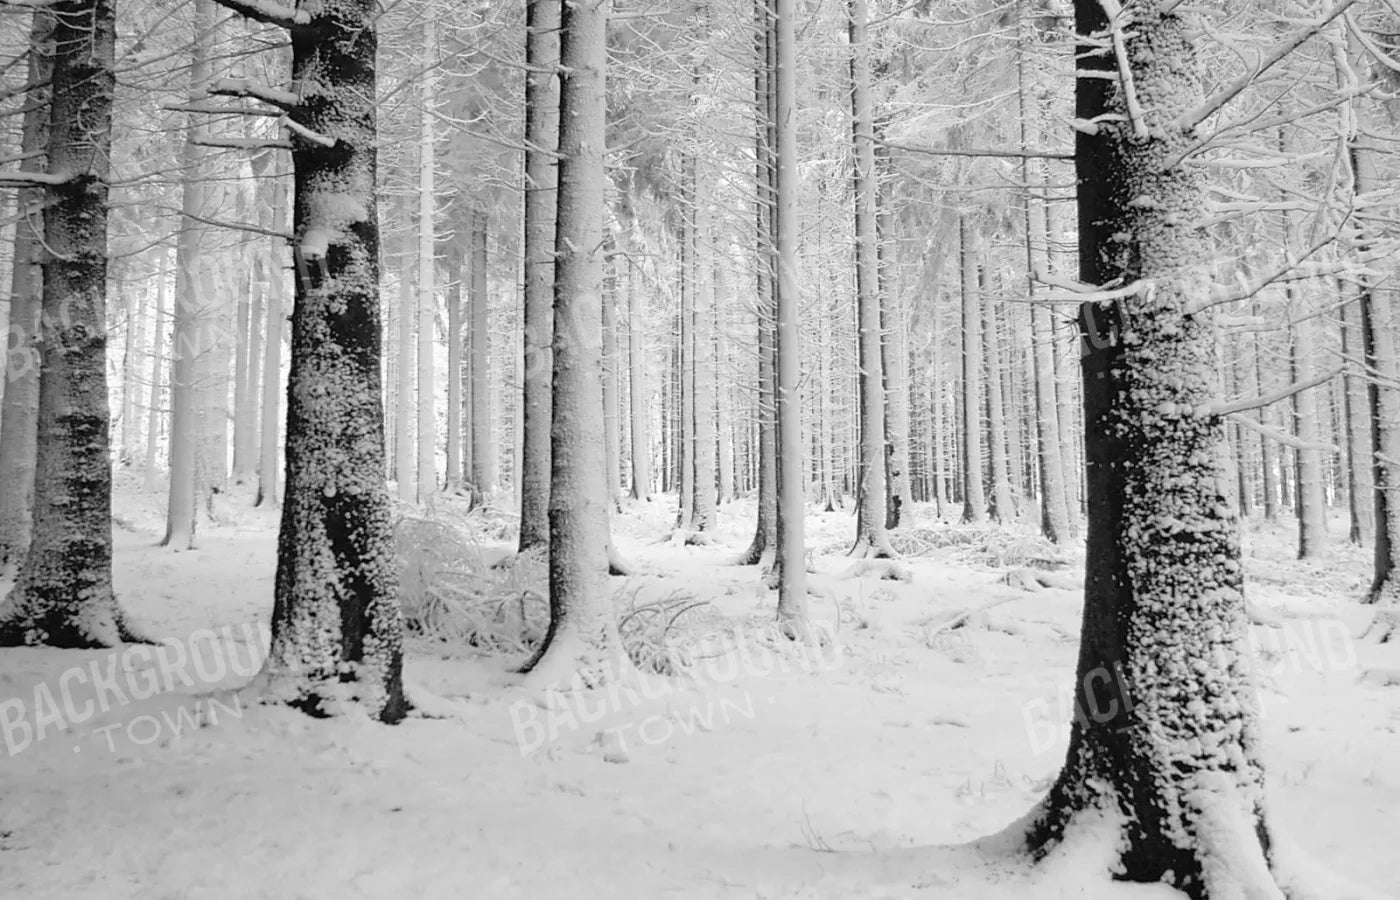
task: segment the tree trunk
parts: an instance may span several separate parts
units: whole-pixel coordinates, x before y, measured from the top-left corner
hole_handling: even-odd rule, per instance
[[[651,484],[650,463],[650,443],[648,435],[648,407],[646,401],[646,361],[644,345],[644,306],[642,294],[637,287],[638,275],[636,261],[629,255],[626,260],[628,271],[628,336],[631,461],[632,465],[632,499],[644,501],[649,500]]]
[[[911,490],[910,413],[906,321],[902,292],[895,276],[896,248],[893,244],[896,238],[892,192],[893,172],[889,148],[882,145],[876,148],[877,196],[878,207],[876,215],[878,274],[882,336],[883,391],[886,406],[885,425],[885,441],[887,480],[886,526],[890,529],[898,528],[904,522],[913,501]],[[886,131],[881,123],[880,134]]]
[[[1367,379],[1358,376],[1349,369],[1343,377],[1344,416],[1345,428],[1344,442],[1347,454],[1348,488],[1350,519],[1349,541],[1363,546],[1372,544],[1375,538],[1375,513],[1371,466],[1373,457],[1367,407]],[[1343,357],[1349,359],[1363,349],[1360,330],[1360,300],[1355,298],[1345,298],[1341,308],[1341,351]]]
[[[1174,224],[1198,218],[1205,208],[1204,176],[1179,155],[1194,144],[1195,129],[1176,124],[1177,117],[1202,102],[1201,67],[1184,18],[1151,2],[1132,0],[1122,9],[1133,28],[1117,37],[1132,68],[1132,92],[1124,104],[1115,75],[1115,57],[1078,46],[1077,118],[1099,122],[1097,133],[1076,132],[1081,280],[1089,284],[1152,282],[1153,288],[1125,297],[1119,305],[1081,305],[1089,510],[1084,616],[1076,684],[1077,709],[1066,764],[1029,828],[1029,847],[1040,858],[1078,826],[1103,817],[1120,824],[1094,850],[1113,853],[1116,877],[1135,882],[1165,881],[1193,898],[1279,895],[1268,873],[1270,837],[1263,807],[1264,774],[1259,755],[1260,733],[1251,679],[1236,520],[1220,487],[1221,419],[1196,412],[1216,395],[1216,343],[1204,231]],[[1110,24],[1099,0],[1075,0],[1078,33],[1098,45]],[[1204,308],[1188,316],[1181,309],[1199,301]]]
[[[456,492],[462,484],[462,397],[463,393],[462,364],[463,349],[462,320],[463,277],[465,273],[458,242],[454,240],[448,253],[449,283],[447,301],[447,397],[445,446],[446,456],[446,471],[445,486],[449,492]],[[519,475],[517,471],[516,482],[519,487]]]
[[[609,0],[579,0],[564,6],[561,23],[561,87],[555,269],[551,451],[552,463],[549,508],[550,626],[543,646],[526,667],[542,685],[577,681],[590,685],[623,677],[631,669],[621,642],[605,581],[608,570],[607,498],[604,475],[601,381],[601,314],[606,104],[606,28]]]
[[[410,238],[404,236],[399,271],[397,365],[398,374],[394,432],[395,438],[395,475],[398,500],[412,504],[416,496],[414,437],[415,350],[414,333],[416,310],[409,266],[415,249]]]
[[[617,337],[616,305],[618,301],[617,284],[612,242],[608,241],[605,251],[608,256],[604,263],[605,276],[602,303],[602,391],[603,401],[606,492],[610,511],[621,512],[620,463],[620,364]]]
[[[472,241],[470,283],[470,327],[471,386],[472,482],[478,493],[488,497],[496,492],[498,485],[490,383],[488,316],[488,213],[483,206],[473,210],[471,230]]]
[[[40,333],[43,296],[42,237],[30,213],[21,218],[15,228],[3,394],[0,398],[0,573],[18,565],[27,552],[31,534],[40,386]],[[41,86],[25,93],[26,110],[22,124],[20,172],[41,172],[46,168],[42,157],[28,155],[42,153],[49,140],[49,113],[54,17],[44,9],[34,10],[28,52],[27,82]],[[23,212],[39,207],[49,194],[40,186],[18,189],[17,206]]]
[[[240,278],[235,301],[236,306],[234,360],[234,411],[233,454],[231,477],[234,484],[241,485],[251,477],[255,465],[254,460],[256,405],[256,388],[250,385],[249,373],[250,351],[250,335],[252,327],[252,294],[255,289],[254,266],[249,264],[247,274]],[[250,398],[255,401],[250,408]]]
[[[962,282],[962,409],[964,462],[963,467],[963,489],[964,507],[962,517],[964,523],[977,524],[985,521],[987,512],[982,477],[981,415],[980,390],[983,344],[981,303],[976,249],[973,245],[974,234],[965,216],[959,216],[960,251]]]
[[[696,532],[708,532],[715,528],[716,476],[716,453],[713,285],[711,279],[713,270],[710,251],[710,201],[707,179],[712,177],[696,157],[691,156],[692,198],[694,204],[689,277],[693,293],[689,350],[693,393],[691,405],[693,442],[692,517],[691,525]]]
[[[800,299],[798,195],[799,180],[796,139],[796,49],[794,0],[776,0],[774,22],[773,144],[775,157],[774,226],[776,269],[775,389],[777,413],[776,457],[777,463],[777,551],[775,559],[779,588],[777,616],[780,627],[791,637],[807,636],[810,629],[807,607],[800,381]]]
[[[45,190],[41,360],[31,540],[12,591],[0,607],[0,646],[35,645],[69,648],[111,647],[130,637],[112,589],[110,426],[105,365],[108,190],[116,34],[114,5],[108,0],[65,0],[49,7],[54,20],[47,172],[57,180]]]
[[[1003,389],[1000,332],[995,303],[984,300],[982,307],[984,318],[984,345],[986,364],[989,457],[992,492],[991,516],[994,521],[1004,524],[1014,522],[1016,517],[1007,454],[1006,420],[1007,416]]]
[[[767,0],[755,0],[756,41],[755,68],[755,234],[755,269],[757,304],[758,379],[755,412],[758,423],[758,497],[755,535],[739,563],[746,565],[758,565],[767,552],[777,551],[776,520],[777,480],[775,338],[776,314],[776,262],[771,242],[776,201],[772,190],[776,174],[775,143],[772,137],[776,124],[771,108],[776,74],[773,24]]]
[[[281,240],[275,239],[267,249],[266,333],[264,343],[260,446],[256,506],[276,506],[280,501],[280,474],[279,457],[281,422],[281,356],[285,318],[284,303],[287,270],[284,265]],[[273,191],[272,217],[279,225],[285,221],[286,187],[285,178],[279,177]]]
[[[204,149],[196,142],[207,137],[207,128],[198,122],[197,114],[189,114],[190,120],[183,149],[185,175],[182,187],[182,215],[176,250],[176,280],[171,354],[169,451],[170,455],[167,530],[162,544],[177,550],[189,549],[194,542],[198,501],[206,492],[205,449],[204,410],[200,407],[208,389],[200,384],[201,360],[213,352],[214,280],[210,276],[211,260],[205,257],[205,226],[197,219],[208,214]],[[207,42],[214,26],[214,0],[195,0],[195,30],[189,78],[189,97],[192,104],[205,96],[209,74]]]
[[[548,537],[548,502],[550,477],[551,356],[555,221],[556,168],[550,152],[558,148],[558,77],[552,70],[558,60],[560,0],[532,0],[527,5],[527,65],[537,70],[526,74],[526,118],[523,342],[525,374],[523,389],[523,455],[520,462],[521,496],[520,552],[545,544]]]
[[[164,362],[163,349],[166,343],[165,323],[167,306],[166,302],[169,279],[168,264],[168,255],[164,247],[160,247],[157,252],[159,257],[156,293],[156,308],[152,331],[152,354],[147,411],[147,421],[145,475],[144,489],[148,492],[154,492],[158,485],[158,450],[161,422],[164,417],[164,403],[162,377]]]
[[[729,258],[726,253],[715,253],[715,264],[712,270],[713,311],[711,358],[713,383],[717,385],[715,419],[717,435],[718,504],[725,504],[733,499],[735,488],[734,432],[729,375],[734,371],[734,362],[729,349],[730,343],[725,334],[724,319],[720,312],[726,305],[728,292],[723,263]]]
[[[886,435],[882,352],[881,302],[879,275],[873,102],[866,0],[848,0],[848,28],[851,56],[854,228],[858,334],[858,378],[860,430],[860,487],[857,499],[857,533],[851,555],[885,558],[893,555],[887,535],[886,484]]]
[[[1296,479],[1297,491],[1298,559],[1318,559],[1326,553],[1326,512],[1323,491],[1323,468],[1322,451],[1315,448],[1297,450]],[[1312,358],[1314,352],[1313,329],[1306,303],[1290,304],[1291,312],[1297,319],[1293,329],[1291,370],[1294,383],[1305,381],[1314,376]],[[1295,434],[1300,441],[1316,445],[1319,439],[1318,416],[1316,396],[1311,388],[1294,394],[1293,403],[1296,425]]]
[[[437,42],[436,27],[433,16],[425,16],[423,27],[422,72],[418,77],[420,89],[419,136],[417,327],[417,501],[430,506],[437,491],[436,462],[435,368],[434,364],[436,296],[435,269],[435,157],[433,118],[435,99]]]
[[[271,696],[315,715],[336,714],[353,705],[381,722],[397,722],[408,710],[402,683],[402,618],[398,604],[390,501],[385,483],[385,445],[382,409],[378,218],[376,208],[376,5],[370,0],[349,0],[308,13],[310,21],[291,30],[294,83],[303,86],[295,120],[335,142],[330,146],[294,138],[295,199],[293,221],[298,267],[292,322],[291,369],[287,393],[286,486],[279,536],[271,647],[265,670]]]

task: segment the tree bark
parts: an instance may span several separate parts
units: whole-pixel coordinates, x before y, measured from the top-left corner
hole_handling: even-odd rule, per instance
[[[166,301],[169,281],[168,254],[163,246],[158,251],[158,267],[156,294],[156,307],[152,330],[152,351],[147,411],[145,475],[144,489],[148,492],[154,492],[158,485],[158,449],[161,423],[164,418],[164,388],[162,381],[164,362],[163,349],[166,343],[165,323],[167,306]]]
[[[963,469],[963,489],[964,507],[962,517],[964,523],[977,524],[986,520],[987,510],[982,477],[981,377],[983,340],[981,335],[982,321],[977,252],[973,245],[974,235],[965,216],[959,216],[959,227],[962,286],[962,412],[964,460]]]
[[[521,480],[521,520],[518,551],[522,552],[546,543],[548,536],[548,495],[550,479],[551,356],[555,229],[556,168],[550,152],[557,149],[559,129],[559,81],[553,67],[558,63],[560,0],[532,0],[527,5],[527,63],[533,70],[526,75],[526,120],[523,338],[524,342],[523,429],[523,453],[520,464]]]
[[[419,133],[417,328],[417,502],[430,506],[437,491],[436,460],[435,368],[434,364],[436,296],[435,261],[435,156],[433,117],[436,94],[436,27],[433,16],[425,16],[423,27],[422,72],[418,77],[420,90]]]
[[[628,316],[629,396],[632,479],[631,495],[634,500],[649,501],[651,488],[650,459],[650,443],[648,433],[649,414],[646,399],[646,367],[644,321],[645,314],[642,293],[638,289],[638,267],[630,254],[626,261],[627,266]]]
[[[380,722],[395,723],[408,711],[402,683],[403,640],[389,496],[385,482],[385,444],[382,408],[378,217],[376,207],[376,4],[370,0],[348,0],[308,12],[309,22],[292,28],[293,81],[302,89],[294,120],[334,141],[331,147],[294,137],[295,200],[292,213],[298,265],[292,320],[291,369],[287,391],[286,484],[279,535],[271,646],[264,674],[270,696],[314,715],[334,715],[354,706]]]
[[[43,299],[42,236],[33,213],[28,213],[15,225],[9,311],[5,351],[4,390],[0,400],[0,573],[18,565],[27,552],[31,534],[39,404],[41,311]],[[22,121],[20,172],[44,172],[45,160],[35,155],[46,148],[49,138],[49,106],[51,99],[53,16],[43,8],[34,10],[29,43],[27,81],[38,86],[23,95],[28,108]],[[19,210],[28,211],[41,205],[48,195],[42,187],[18,189],[16,199]]]
[[[107,226],[116,33],[114,5],[108,0],[65,0],[48,7],[53,16],[50,121],[47,145],[47,172],[63,179],[45,190],[41,360],[31,540],[12,591],[0,606],[0,646],[37,645],[67,648],[109,647],[131,638],[112,588],[110,426],[105,360],[106,348]]]
[[[856,288],[858,311],[858,373],[861,481],[857,499],[857,532],[851,555],[887,558],[894,554],[887,535],[885,390],[883,382],[881,303],[879,276],[873,100],[866,0],[849,0],[848,19],[852,97],[853,182]]]
[[[445,446],[446,456],[445,488],[451,493],[460,489],[462,481],[462,415],[463,393],[462,367],[463,347],[462,322],[463,279],[465,274],[459,242],[453,240],[447,258],[449,281],[447,300],[447,397]],[[517,488],[520,480],[518,471],[516,476]]]
[[[1006,427],[1007,414],[1003,388],[1000,330],[995,304],[983,298],[982,311],[985,318],[983,331],[986,371],[989,457],[992,493],[991,518],[1004,525],[1015,521],[1016,514],[1007,456],[1008,450]]]
[[[805,512],[802,462],[800,297],[798,196],[799,183],[796,125],[796,73],[795,0],[776,0],[773,42],[775,58],[773,101],[775,176],[774,207],[776,273],[775,388],[777,412],[776,458],[777,462],[777,551],[775,561],[779,587],[777,617],[780,626],[789,637],[805,637],[810,633],[807,605],[805,550]]]
[[[690,342],[690,373],[693,386],[692,413],[693,467],[691,513],[691,527],[698,532],[710,532],[715,528],[716,480],[716,457],[714,339],[714,324],[712,266],[710,248],[710,200],[707,180],[711,177],[697,157],[690,156],[693,211],[693,223],[690,233],[691,248],[689,277],[692,287]]]
[[[1344,441],[1347,453],[1348,491],[1350,518],[1349,541],[1363,546],[1372,544],[1375,538],[1375,512],[1371,465],[1373,457],[1367,403],[1367,380],[1348,370],[1343,377],[1344,418],[1345,430]],[[1343,357],[1349,359],[1363,349],[1360,325],[1360,298],[1344,298],[1341,308],[1341,350]]]
[[[1132,92],[1115,90],[1115,53],[1095,53],[1084,38],[1104,42],[1109,21],[1099,0],[1077,0],[1077,118],[1100,122],[1096,133],[1076,132],[1081,280],[1089,284],[1152,282],[1152,286],[1114,305],[1081,305],[1089,511],[1084,615],[1076,685],[1077,710],[1066,763],[1028,831],[1029,847],[1040,858],[1080,823],[1101,814],[1121,823],[1100,847],[1114,853],[1116,877],[1137,882],[1165,881],[1193,898],[1277,895],[1268,872],[1270,837],[1263,806],[1264,781],[1256,703],[1250,677],[1237,522],[1220,486],[1221,420],[1196,412],[1215,395],[1216,343],[1212,310],[1183,316],[1182,307],[1208,299],[1210,287],[1204,231],[1175,224],[1196,219],[1206,207],[1203,176],[1178,156],[1195,141],[1195,129],[1175,124],[1180,114],[1202,102],[1201,67],[1184,16],[1143,0],[1131,0],[1122,11],[1133,28],[1116,36],[1131,67]]]
[[[498,478],[490,386],[490,375],[488,317],[488,212],[483,206],[473,210],[471,230],[472,242],[470,284],[470,327],[471,387],[472,483],[479,494],[489,497],[498,489]]]
[[[526,667],[540,684],[579,682],[590,685],[624,677],[630,670],[605,584],[608,568],[607,498],[604,475],[601,379],[601,330],[603,222],[608,0],[582,0],[564,5],[561,21],[561,88],[554,297],[553,379],[549,519],[550,626],[543,646]]]
[[[606,490],[610,512],[621,512],[620,447],[620,363],[618,350],[616,305],[618,301],[617,283],[612,242],[608,241],[605,250],[609,257],[604,263],[604,285],[602,301],[602,381]]]

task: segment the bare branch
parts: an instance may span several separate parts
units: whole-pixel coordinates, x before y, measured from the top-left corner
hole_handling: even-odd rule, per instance
[[[276,117],[281,116],[282,112],[274,110],[220,106],[211,106],[196,104],[186,104],[182,105],[169,105],[161,108],[167,111],[215,115],[234,115],[268,117]]]
[[[0,174],[0,186],[11,187],[27,187],[36,185],[45,186],[60,186],[76,180],[76,176],[71,174],[32,172],[6,172]]]
[[[940,149],[896,142],[875,138],[876,143],[893,149],[925,155],[935,156],[1012,158],[1070,160],[1074,158],[1072,153],[1058,153],[1049,151],[976,149]]]
[[[311,142],[327,147],[335,147],[337,139],[321,134],[285,116],[278,122],[295,134]]]

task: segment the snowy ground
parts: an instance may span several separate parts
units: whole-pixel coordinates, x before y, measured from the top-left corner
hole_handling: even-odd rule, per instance
[[[1075,589],[1026,592],[999,582],[1007,570],[970,562],[954,551],[907,562],[911,583],[840,577],[850,564],[836,552],[854,531],[848,515],[814,516],[808,528],[819,586],[844,604],[836,651],[777,657],[755,636],[739,664],[710,670],[710,685],[656,690],[638,704],[615,697],[612,708],[541,708],[524,695],[510,669],[521,660],[419,644],[407,664],[410,679],[442,697],[464,698],[454,720],[412,719],[393,729],[355,721],[316,721],[276,708],[213,705],[191,696],[234,683],[252,661],[272,600],[275,517],[227,507],[223,526],[204,529],[199,551],[159,550],[159,501],[124,484],[116,509],[116,584],[125,607],[150,631],[184,643],[185,658],[37,650],[0,652],[0,880],[6,896],[33,898],[579,898],[1174,897],[1165,887],[1114,884],[1080,860],[1060,858],[1030,873],[963,843],[1005,828],[1034,805],[1063,758],[1080,604]],[[1304,566],[1290,559],[1291,528],[1249,535],[1252,601],[1284,625],[1258,629],[1274,815],[1309,858],[1387,895],[1400,895],[1400,874],[1389,855],[1400,801],[1400,686],[1400,645],[1372,646],[1353,640],[1370,616],[1353,602],[1368,567],[1361,551],[1340,547],[1326,566]],[[770,617],[773,597],[757,588],[758,572],[730,564],[751,535],[750,506],[738,504],[724,511],[720,545],[695,548],[659,544],[667,514],[658,502],[615,519],[616,544],[638,569],[633,585],[707,598],[739,632]],[[952,611],[1004,601],[930,641],[929,631]],[[137,699],[163,672],[172,683],[154,697]],[[816,615],[832,619],[830,600],[813,600]]]

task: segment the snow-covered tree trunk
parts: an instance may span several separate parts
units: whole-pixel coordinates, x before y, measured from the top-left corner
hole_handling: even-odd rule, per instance
[[[1298,449],[1296,455],[1296,478],[1297,494],[1296,513],[1298,524],[1298,559],[1317,559],[1326,553],[1326,515],[1322,451],[1317,446],[1319,439],[1319,419],[1316,396],[1312,390],[1303,390],[1293,395],[1295,434],[1299,441],[1313,446]],[[1308,303],[1297,302],[1290,304],[1295,320],[1291,345],[1293,382],[1299,383],[1309,380],[1315,374],[1312,358],[1314,354],[1313,324],[1309,319]]]
[[[1266,820],[1257,703],[1251,681],[1237,526],[1221,477],[1218,449],[1223,432],[1220,416],[1204,412],[1216,399],[1216,335],[1204,231],[1195,224],[1206,212],[1203,176],[1179,158],[1196,140],[1189,114],[1204,98],[1188,13],[1146,0],[1127,2],[1111,24],[1098,0],[1075,0],[1079,35],[1076,118],[1099,123],[1095,133],[1076,133],[1080,223],[1080,277],[1085,283],[1139,286],[1116,305],[1086,303],[1081,307],[1089,510],[1084,619],[1076,682],[1078,710],[1066,762],[1027,835],[1038,857],[1100,816],[1118,825],[1095,852],[1112,852],[1117,877],[1140,882],[1166,881],[1194,898],[1279,896],[1269,873],[1270,837]],[[1130,75],[1117,80],[1117,58]]]
[[[489,220],[486,208],[478,205],[472,213],[469,315],[471,374],[471,448],[472,482],[476,490],[486,497],[494,494],[498,487],[498,477],[490,385],[490,349],[488,325],[488,238]]]
[[[605,262],[605,274],[602,304],[602,381],[606,490],[610,511],[621,511],[620,464],[620,363],[618,350],[616,305],[618,298],[613,247],[609,240],[605,251],[609,257]]]
[[[871,71],[867,0],[849,0],[848,19],[852,95],[853,187],[858,346],[858,373],[861,480],[857,498],[857,532],[851,554],[857,556],[892,557],[887,531],[885,388],[883,382],[881,303],[879,280],[873,98],[871,88]]]
[[[876,146],[877,206],[876,216],[878,275],[882,337],[882,378],[886,409],[885,420],[885,442],[887,495],[886,526],[890,529],[899,528],[909,513],[912,502],[911,483],[909,355],[904,301],[896,273],[897,248],[893,245],[897,238],[892,190],[894,176],[889,147]],[[880,120],[880,134],[885,133],[884,120]]]
[[[1372,453],[1367,401],[1367,379],[1349,371],[1343,375],[1344,413],[1350,519],[1349,541],[1363,546],[1371,545],[1375,538],[1375,515],[1371,460]],[[1347,297],[1342,304],[1340,338],[1342,356],[1350,360],[1363,353],[1360,324],[1360,299]]]
[[[414,298],[410,276],[410,262],[414,257],[414,243],[405,235],[402,242],[397,306],[398,326],[396,353],[397,377],[394,416],[394,467],[398,500],[412,504],[416,496],[414,445],[414,430],[415,356],[414,327],[416,318]]]
[[[286,314],[284,307],[287,272],[283,262],[285,252],[279,239],[266,249],[266,272],[267,276],[265,336],[263,346],[263,374],[257,498],[255,505],[277,505],[280,501],[280,479],[279,450],[281,446],[281,356]],[[271,219],[280,225],[285,221],[286,191],[285,178],[279,178],[273,189]]]
[[[714,321],[711,243],[709,179],[714,178],[699,159],[693,156],[690,160],[692,179],[693,225],[690,231],[691,251],[689,276],[693,293],[690,336],[690,363],[694,397],[691,404],[693,449],[692,512],[691,526],[697,532],[708,532],[715,528],[716,480],[716,443],[715,410],[716,375],[714,367]]]
[[[252,327],[252,311],[253,295],[257,290],[252,264],[248,265],[237,289],[235,321],[233,437],[233,456],[230,475],[234,484],[243,484],[252,476],[255,466],[256,388],[250,384],[250,334]],[[250,407],[250,398],[255,402]]]
[[[560,0],[531,0],[527,4],[526,62],[533,69],[526,74],[525,121],[526,131],[524,229],[524,303],[523,314],[524,374],[522,416],[523,442],[519,468],[521,487],[521,518],[518,549],[522,552],[544,544],[548,537],[548,502],[550,477],[551,357],[555,222],[556,166],[551,154],[558,146],[558,76],[553,70],[558,61]]]
[[[638,267],[630,254],[627,258],[629,396],[632,479],[631,497],[636,500],[649,500],[651,487],[650,456],[650,442],[648,434],[649,412],[646,401],[646,366],[643,294],[638,288]]]
[[[1061,431],[1056,409],[1053,346],[1054,334],[1050,310],[1043,305],[1033,304],[1031,308],[1036,412],[1038,430],[1042,505],[1042,530],[1046,537],[1058,544],[1066,543],[1072,538],[1066,495]]]
[[[993,520],[1000,523],[1011,523],[1016,517],[1008,457],[1007,426],[1007,411],[1004,399],[1003,367],[1000,330],[995,303],[985,298],[982,305],[984,348],[986,369],[989,464],[992,492],[990,513]]]
[[[601,322],[605,170],[606,92],[608,0],[577,0],[564,6],[561,21],[561,86],[555,270],[549,555],[550,626],[543,646],[527,667],[539,684],[550,685],[573,679],[589,685],[622,676],[630,670],[605,582],[609,567],[607,497],[604,474],[601,380]]]
[[[959,216],[959,229],[962,288],[961,301],[962,331],[962,390],[961,405],[963,432],[963,522],[976,524],[985,521],[987,512],[982,469],[981,383],[983,342],[979,269],[973,231],[966,216]]]
[[[301,87],[291,108],[294,177],[293,228],[297,262],[286,429],[286,482],[279,537],[270,653],[259,680],[269,697],[316,715],[338,714],[354,707],[382,722],[398,722],[408,709],[402,685],[402,618],[398,604],[390,502],[385,482],[385,442],[382,409],[378,218],[376,208],[376,4],[369,0],[347,0],[308,9],[219,0],[238,13],[289,29],[293,56],[292,78]]]
[[[462,406],[463,392],[462,369],[463,344],[462,323],[463,278],[464,274],[460,241],[453,240],[448,251],[446,263],[449,281],[446,302],[447,381],[446,433],[445,437],[446,463],[445,486],[450,493],[460,489],[462,481]],[[517,471],[516,484],[518,489],[520,480]]]
[[[434,131],[436,88],[437,33],[434,17],[430,14],[424,18],[419,81],[420,96],[418,150],[419,176],[418,188],[417,367],[417,499],[420,504],[430,504],[437,491],[436,464],[436,388],[434,359],[436,298],[435,257],[435,171],[436,161]]]
[[[776,0],[773,26],[773,143],[775,164],[774,215],[774,239],[776,263],[775,387],[777,428],[775,441],[777,468],[777,550],[775,558],[779,587],[777,618],[781,628],[790,636],[806,636],[810,630],[806,587],[804,478],[802,435],[800,298],[798,193],[799,185],[796,124],[796,0]],[[883,529],[883,515],[877,523]]]
[[[31,531],[39,399],[40,349],[39,345],[43,284],[41,263],[42,237],[31,212],[16,223],[13,250],[8,325],[4,355],[4,388],[0,403],[0,572],[18,565],[27,551]],[[20,173],[41,172],[46,168],[42,156],[48,140],[53,18],[45,9],[35,8],[30,34],[26,81],[35,87],[23,95],[28,106],[22,120]],[[44,188],[37,186],[22,186],[15,197],[20,210],[36,212],[47,196]]]
[[[144,488],[147,492],[154,492],[158,485],[158,452],[161,424],[164,419],[162,374],[164,370],[164,348],[166,341],[166,309],[167,288],[169,281],[168,254],[162,246],[158,251],[156,298],[156,306],[154,318],[146,428],[146,450]]]
[[[213,262],[206,254],[205,225],[199,220],[208,215],[207,167],[201,142],[207,138],[207,130],[196,113],[191,116],[183,148],[182,214],[176,249],[176,284],[173,315],[170,390],[171,410],[169,434],[169,488],[167,508],[167,529],[163,544],[177,550],[189,549],[194,542],[199,499],[206,493],[209,476],[206,456],[203,402],[211,388],[200,383],[214,344],[215,287],[211,272]],[[200,101],[206,94],[210,75],[207,45],[214,29],[214,0],[195,0],[194,13],[195,39],[192,43],[189,76],[189,102]]]
[[[112,588],[110,425],[105,360],[107,330],[105,316],[108,203],[116,31],[112,0],[63,0],[48,7],[53,16],[50,121],[47,145],[47,174],[33,182],[46,185],[43,216],[44,272],[42,292],[41,363],[31,539],[13,589],[0,607],[0,646],[37,645],[71,648],[109,647],[130,638]]]
[[[725,321],[721,311],[727,308],[728,286],[724,273],[729,253],[715,253],[715,264],[712,271],[712,280],[714,320],[712,327],[712,366],[717,387],[716,407],[718,503],[725,504],[733,499],[735,488],[734,426],[729,377],[734,370],[734,363],[726,334]]]
[[[773,195],[776,162],[773,135],[776,125],[771,110],[775,66],[772,23],[767,0],[755,0],[755,53],[754,86],[755,127],[755,270],[757,305],[758,380],[755,409],[758,425],[758,497],[755,535],[739,563],[747,565],[759,564],[766,553],[777,551],[776,522],[777,469],[776,452],[776,390],[774,356],[776,313],[776,271],[771,240],[775,199]]]

